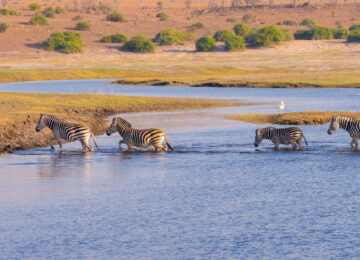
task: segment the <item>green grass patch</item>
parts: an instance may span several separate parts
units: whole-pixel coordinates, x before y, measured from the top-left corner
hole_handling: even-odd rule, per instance
[[[41,14],[37,14],[35,15],[30,19],[29,24],[32,25],[37,25],[42,26],[49,25],[49,23],[46,17],[45,17]]]
[[[12,9],[0,9],[0,15],[11,15],[15,16],[18,15],[16,11]]]
[[[45,9],[42,11],[42,13],[43,15],[48,18],[54,18],[55,16],[55,11],[53,7],[49,7]]]
[[[158,45],[171,45],[176,44],[183,45],[185,41],[189,40],[193,38],[193,36],[192,34],[188,32],[184,32],[177,30],[173,28],[168,28],[159,32],[156,36],[154,40],[156,42],[160,44]]]
[[[118,22],[126,22],[126,20],[123,14],[117,12],[113,12],[113,13],[107,15],[106,19],[107,21]]]
[[[225,41],[225,49],[228,51],[234,51],[241,50],[245,49],[244,39],[242,37],[238,36],[230,36],[232,37],[228,37]]]
[[[56,33],[52,33],[48,39],[44,42],[43,47],[44,50],[51,51],[57,50],[59,51],[67,54],[76,53],[82,52],[84,45],[82,41],[81,36],[79,33],[74,33],[70,31],[69,31],[62,33],[58,32]]]
[[[170,20],[170,16],[165,13],[161,12],[162,13],[159,13],[155,16],[161,20],[159,21],[166,21]]]
[[[123,43],[127,41],[128,41],[128,36],[125,34],[121,33],[117,33],[117,34],[108,35],[103,37],[100,41],[102,42],[109,43]]]
[[[190,32],[195,32],[196,30],[203,29],[205,28],[205,24],[201,22],[198,22],[193,24],[189,26],[188,25],[187,31]]]
[[[149,39],[140,34],[138,34],[125,43],[120,49],[121,50],[139,53],[151,53],[155,51],[156,47],[154,43]]]
[[[41,7],[39,4],[35,3],[32,3],[30,4],[29,5],[29,9],[33,11],[38,11],[42,8]]]
[[[225,42],[228,38],[236,36],[234,35],[236,34],[232,31],[225,29],[221,30],[220,30],[215,33],[213,37],[216,40],[214,41],[221,42]]]
[[[200,52],[209,52],[215,49],[215,39],[212,37],[208,35],[207,35],[200,38],[196,41],[196,50]]]
[[[0,23],[0,33],[4,33],[8,28],[8,25],[5,23]]]
[[[76,28],[77,30],[86,31],[90,30],[90,26],[91,27],[89,23],[84,21],[82,21],[76,24]]]

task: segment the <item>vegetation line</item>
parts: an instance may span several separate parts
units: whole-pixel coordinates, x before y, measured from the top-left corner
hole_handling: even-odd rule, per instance
[[[360,120],[360,112],[354,112],[332,111],[328,111],[324,112],[318,111],[305,111],[303,112],[296,112],[273,114],[255,114],[251,113],[249,114],[245,114],[229,115],[228,118],[230,119],[239,120],[251,123],[260,124],[266,124],[289,125],[321,125],[329,123],[333,115],[340,115],[352,117]]]

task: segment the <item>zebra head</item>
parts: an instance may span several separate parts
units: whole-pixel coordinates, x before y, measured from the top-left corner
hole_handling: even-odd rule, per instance
[[[255,139],[254,146],[257,147],[258,147],[258,146],[263,139],[262,132],[262,128],[258,128],[255,132]]]
[[[36,131],[38,132],[42,130],[46,125],[46,115],[42,114],[40,114],[40,117],[38,122],[36,126]]]
[[[328,134],[330,135],[334,132],[338,130],[340,126],[338,120],[338,116],[336,115],[334,116],[333,116],[328,130]]]
[[[119,117],[114,117],[116,118],[113,118],[112,122],[108,129],[107,128],[106,134],[109,136],[113,133],[117,132],[119,130],[117,129],[122,130],[126,129],[131,128],[131,124],[127,121]]]

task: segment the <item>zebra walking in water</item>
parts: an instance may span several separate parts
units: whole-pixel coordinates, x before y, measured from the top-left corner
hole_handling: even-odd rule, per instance
[[[94,135],[88,127],[76,124],[72,124],[61,121],[53,115],[41,114],[38,122],[36,128],[37,133],[46,126],[51,129],[54,136],[50,141],[51,149],[54,149],[53,142],[55,140],[57,140],[59,144],[60,150],[62,153],[62,146],[61,139],[68,141],[74,141],[79,140],[81,143],[84,151],[95,151],[91,146],[88,141],[91,136],[95,144],[98,149],[98,146]]]
[[[301,139],[303,138],[306,144],[307,145],[308,145],[307,141],[301,130],[297,127],[279,128],[269,127],[265,127],[267,128],[258,128],[255,132],[256,135],[255,138],[254,146],[257,147],[263,139],[269,139],[274,143],[276,151],[277,150],[279,150],[279,144],[283,144],[287,145],[291,144],[294,150],[297,149],[296,143],[300,147],[298,148],[303,149],[303,147],[301,143]]]
[[[358,148],[358,140],[360,137],[360,121],[350,117],[336,115],[334,116],[333,116],[328,130],[328,134],[330,135],[334,132],[341,128],[347,131],[352,139],[350,143],[351,148],[359,149]]]
[[[133,150],[133,146],[140,147],[145,147],[154,146],[156,151],[162,151],[162,150],[166,151],[168,149],[173,150],[163,131],[159,129],[151,128],[153,129],[142,129],[144,130],[133,129],[129,122],[119,117],[114,117],[112,123],[108,129],[107,129],[106,133],[109,137],[113,132],[118,132],[123,139],[119,143],[120,146],[123,142],[127,145],[129,150]],[[165,139],[167,146],[163,146],[162,143]]]

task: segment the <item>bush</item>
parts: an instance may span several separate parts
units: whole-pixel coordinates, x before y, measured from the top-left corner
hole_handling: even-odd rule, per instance
[[[311,27],[313,28],[309,30],[309,36],[311,40],[320,40],[329,39],[333,39],[333,33],[332,29],[331,29],[327,27],[318,26]]]
[[[90,30],[90,24],[84,21],[82,22],[77,23],[76,28],[78,30],[84,31],[89,30]]]
[[[0,23],[0,33],[3,33],[7,30],[8,26],[8,25],[4,23]]]
[[[193,32],[199,29],[201,29],[205,28],[205,24],[201,22],[196,22],[198,23],[193,24],[189,26],[188,25],[188,30],[186,31],[190,32]]]
[[[336,39],[347,39],[350,34],[350,31],[348,29],[344,28],[336,28],[338,29],[333,29],[333,37]]]
[[[73,17],[72,20],[75,21],[79,21],[83,19],[83,17],[79,15],[77,15]]]
[[[294,40],[294,35],[287,29],[281,29],[284,34],[285,38],[284,37],[284,41],[289,41]]]
[[[70,31],[66,31],[68,32],[60,33],[55,33],[51,34],[49,38],[45,41],[43,45],[43,49],[49,51],[57,50],[68,54],[71,53],[75,53],[82,52],[84,45],[81,39],[81,35],[78,33],[74,33]]]
[[[283,25],[294,26],[298,25],[298,23],[296,21],[292,20],[286,20],[282,22]]]
[[[57,14],[59,14],[66,13],[66,12],[65,8],[61,7],[57,6],[59,7],[56,7],[55,12]]]
[[[54,18],[55,16],[55,12],[53,8],[51,7],[47,7],[49,8],[44,9],[42,12],[43,15],[48,18]]]
[[[225,42],[227,38],[234,36],[235,36],[235,33],[232,31],[225,29],[221,30],[220,30],[215,33],[213,37],[217,42]]]
[[[355,24],[350,27],[349,28],[350,31],[352,31],[360,29],[360,24]]]
[[[37,11],[39,11],[41,9],[40,5],[36,3],[33,3],[29,5],[30,10]]]
[[[168,21],[170,18],[167,14],[162,12],[163,13],[159,13],[155,16],[161,19],[159,20],[161,21]]]
[[[212,51],[215,47],[215,39],[212,37],[208,35],[200,38],[196,41],[196,49],[197,51],[206,52]]]
[[[309,39],[308,33],[309,35],[309,30],[297,30],[294,34],[295,39],[300,40],[304,40]]]
[[[247,36],[248,35],[250,31],[250,27],[247,24],[243,23],[239,23],[238,25],[237,23],[233,29],[234,30],[236,35],[243,37]]]
[[[350,34],[347,39],[348,42],[360,42],[360,29],[356,30],[354,30],[350,31]]]
[[[248,23],[257,21],[256,20],[256,15],[252,14],[245,14],[242,19],[244,21],[242,22]]]
[[[100,40],[101,42],[110,43],[122,43],[128,41],[128,39],[127,35],[120,33],[116,34],[114,34],[106,36],[105,36]]]
[[[315,22],[314,20],[309,18],[306,18],[302,20],[301,25],[304,26],[308,26],[310,28],[314,26],[315,26]]]
[[[169,28],[161,31],[157,34],[155,38],[155,42],[157,42],[161,45],[169,45],[178,44],[183,45],[186,40],[190,40],[193,36],[191,33],[187,33],[177,30],[173,28]]]
[[[227,17],[226,22],[235,23],[238,21],[234,18],[228,18]]]
[[[267,26],[260,28],[257,32],[253,34],[253,36],[248,38],[249,43],[254,46],[260,47],[261,46],[267,46],[275,42],[280,42],[284,40],[285,40],[285,35],[283,31],[276,26],[274,25],[270,25],[272,26]]]
[[[0,9],[0,15],[17,15],[17,12],[15,10],[11,9]]]
[[[41,25],[39,26],[49,25],[49,23],[46,17],[45,17],[41,14],[37,14],[35,15],[30,19],[29,24],[32,25]]]
[[[318,26],[314,26],[312,29],[308,30],[300,30],[296,31],[294,35],[296,40],[297,39],[318,40],[329,39],[333,39],[333,30],[327,27]]]
[[[227,38],[225,42],[225,49],[229,51],[233,51],[238,50],[245,49],[244,39],[242,37],[238,36],[232,36],[228,38]]]
[[[120,49],[122,50],[140,53],[149,53],[154,52],[156,47],[154,43],[149,39],[145,38],[143,35],[139,34],[131,38],[131,40],[126,42]]]
[[[310,6],[310,2],[304,2],[303,5],[303,7],[309,7]]]
[[[126,21],[125,17],[121,14],[117,12],[113,12],[113,13],[107,15],[106,19],[107,21],[118,22],[126,22]]]

